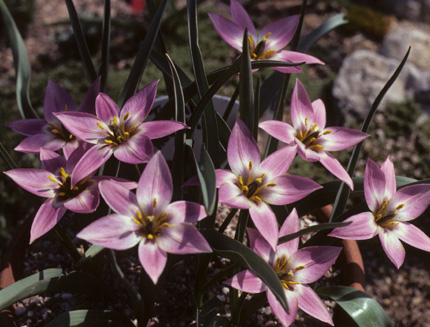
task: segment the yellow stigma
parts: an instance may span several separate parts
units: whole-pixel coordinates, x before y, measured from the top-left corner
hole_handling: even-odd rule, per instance
[[[127,112],[124,116],[123,120],[124,119],[125,122],[129,117],[129,112]]]

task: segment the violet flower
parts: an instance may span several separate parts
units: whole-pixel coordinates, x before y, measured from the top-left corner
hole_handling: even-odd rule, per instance
[[[419,184],[407,186],[396,191],[396,183],[394,167],[389,156],[380,167],[372,160],[368,159],[365,170],[364,189],[365,198],[370,211],[357,214],[348,218],[344,221],[352,223],[347,226],[333,229],[329,236],[345,239],[366,240],[378,235],[383,248],[388,257],[398,269],[403,264],[405,256],[405,250],[400,240],[414,247],[430,252],[430,238],[418,228],[407,222],[420,216],[428,206],[430,201],[430,184]]]
[[[277,245],[275,251],[260,233],[256,230],[249,228],[247,230],[251,249],[253,250],[272,266],[284,287],[284,292],[288,305],[289,313],[286,312],[269,288],[256,276],[250,270],[244,270],[224,283],[245,292],[252,293],[258,293],[266,291],[268,302],[273,312],[283,326],[289,326],[294,320],[299,308],[310,315],[326,323],[333,325],[332,319],[323,302],[308,284],[317,281],[333,265],[341,251],[341,247],[323,246],[310,246],[298,250],[299,238]],[[279,232],[280,237],[299,231],[300,226],[297,212],[294,208],[285,221]]]
[[[370,135],[359,131],[342,127],[325,127],[326,123],[326,112],[324,104],[320,99],[311,102],[302,83],[297,79],[292,95],[291,106],[291,117],[293,126],[283,122],[273,120],[260,123],[259,127],[275,138],[285,143],[295,145],[299,156],[305,160],[311,162],[315,162],[319,161],[324,166],[334,175],[346,183],[353,190],[353,183],[351,178],[337,159],[333,157],[329,151],[336,151],[343,150],[360,142]]]
[[[95,113],[95,100],[97,95],[100,91],[100,77],[93,82],[80,106],[76,108],[74,100],[66,90],[53,82],[49,81],[46,89],[44,101],[44,119],[26,119],[14,121],[6,125],[16,132],[28,136],[14,149],[17,151],[35,154],[40,153],[40,148],[45,148],[49,150],[56,151],[62,148],[66,159],[78,146],[78,141],[75,136],[64,128],[59,120],[54,115],[54,113],[65,112],[78,112]]]
[[[181,254],[194,253],[213,252],[205,239],[191,223],[195,222],[207,216],[203,206],[194,202],[180,201],[170,203],[173,192],[172,178],[164,157],[158,151],[149,161],[140,178],[138,184],[136,194],[117,184],[107,181],[102,181],[99,188],[102,196],[115,213],[101,218],[85,228],[77,236],[94,244],[117,250],[127,249],[139,244],[138,251],[139,259],[144,269],[152,280],[156,284],[165,267],[168,253]]]
[[[261,162],[259,149],[249,130],[239,118],[232,130],[228,144],[227,155],[231,171],[222,169],[216,169],[217,188],[219,186],[219,202],[233,208],[248,209],[253,223],[267,241],[275,248],[278,237],[278,226],[276,216],[268,204],[279,205],[285,205],[299,200],[321,187],[310,179],[297,176],[285,175],[295,156],[296,152],[295,147],[287,147],[275,152]]]
[[[293,37],[298,27],[300,15],[296,15],[284,18],[274,22],[264,28],[258,33],[248,14],[242,6],[237,0],[231,0],[230,5],[232,21],[216,13],[210,13],[209,16],[216,30],[223,40],[242,53],[243,36],[246,28],[248,32],[248,38],[250,57],[252,61],[266,59],[297,63],[304,62],[308,64],[324,64],[322,61],[312,56],[298,52],[282,50],[290,41]],[[284,73],[299,73],[303,71],[300,67],[274,67],[272,68]]]
[[[40,151],[40,158],[43,169],[35,169],[31,168],[16,169],[5,172],[10,178],[25,190],[39,196],[47,198],[47,200],[42,204],[37,213],[32,224],[31,231],[30,244],[35,240],[45,234],[54,227],[63,216],[67,209],[77,213],[90,213],[96,210],[99,204],[99,197],[98,184],[100,180],[107,179],[112,180],[126,187],[131,189],[136,187],[136,183],[117,178],[100,176],[93,176],[94,172],[100,167],[103,162],[101,158],[93,149],[87,150],[88,146],[83,144],[73,151],[67,160],[55,152],[42,148]]]
[[[96,97],[96,116],[85,113],[72,112],[56,114],[56,116],[70,132],[79,138],[85,141],[96,145],[99,149],[101,154],[107,161],[112,154],[120,161],[133,164],[146,163],[153,154],[153,147],[151,139],[161,138],[177,131],[188,127],[184,123],[173,121],[159,121],[143,122],[148,115],[152,108],[156,94],[157,80],[147,85],[127,101],[121,111],[113,100],[105,94],[101,93]]]

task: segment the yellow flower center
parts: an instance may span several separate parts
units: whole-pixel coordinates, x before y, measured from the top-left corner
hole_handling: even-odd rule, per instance
[[[114,116],[110,125],[109,124],[107,130],[101,123],[97,123],[98,127],[105,131],[107,135],[106,139],[104,139],[104,142],[111,145],[116,147],[125,142],[131,137],[136,129],[136,126],[127,126],[126,122],[129,117],[129,113],[124,115],[123,119]]]
[[[73,139],[74,137],[74,135],[72,134],[67,130],[60,124],[58,127],[57,125],[52,123],[48,123],[48,124],[50,127],[49,131],[57,137],[66,142],[67,142]],[[65,109],[64,112],[67,112],[68,108],[67,109],[67,105],[65,105]]]
[[[406,204],[402,203],[397,206],[394,211],[391,211],[387,210],[388,201],[384,199],[379,209],[375,212],[373,212],[373,214],[375,218],[375,222],[380,226],[384,228],[389,228],[399,224],[397,223],[399,222],[393,221],[395,217],[399,215],[399,210],[403,208]]]
[[[256,44],[255,43],[251,34],[248,38],[249,50],[250,54],[250,58],[254,60],[258,60],[270,58],[276,51],[274,50],[265,50],[266,45],[266,41],[267,41],[271,34],[270,32],[265,36],[264,36],[262,40]]]
[[[83,191],[87,187],[87,183],[90,178],[91,177],[87,177],[80,181],[74,186],[71,185],[71,178],[69,174],[65,172],[64,168],[62,166],[60,169],[61,175],[55,177],[48,176],[49,180],[56,183],[60,186],[57,190],[57,195],[60,199],[64,201],[71,198],[75,197]]]
[[[312,126],[308,125],[308,122],[306,117],[305,120],[305,125],[303,129],[304,130],[297,130],[296,136],[299,141],[301,141],[304,145],[310,149],[315,151],[324,149],[324,147],[323,146],[319,144],[320,139],[319,138],[324,135],[328,135],[328,134],[332,133],[332,130],[328,130],[323,132],[317,128],[317,123],[313,124]]]
[[[158,236],[162,233],[163,229],[170,227],[170,225],[168,222],[168,214],[164,213],[157,215],[143,215],[139,209],[136,213],[136,218],[133,219],[134,222],[139,225],[139,229],[143,237],[151,241],[155,241]],[[153,207],[155,208],[157,205],[157,201],[154,197],[154,202]]]
[[[280,280],[285,289],[289,290],[295,285],[300,284],[299,282],[295,281],[294,280],[294,275],[296,272],[305,268],[305,266],[301,265],[296,267],[292,270],[287,264],[287,260],[286,256],[282,256],[281,258],[277,258],[276,261],[275,265],[273,268]]]

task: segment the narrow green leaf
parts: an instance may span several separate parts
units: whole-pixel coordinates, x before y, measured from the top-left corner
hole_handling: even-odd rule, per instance
[[[371,122],[376,111],[380,103],[387,92],[399,75],[405,64],[409,55],[411,49],[410,46],[402,61],[396,70],[380,92],[373,103],[361,129],[362,132],[367,133]],[[335,201],[334,206],[330,220],[331,221],[341,214],[345,209],[347,201],[350,191],[349,187],[343,182],[340,187]],[[363,140],[353,148],[352,154],[348,163],[347,170],[348,174],[352,176],[355,170],[356,165],[363,142]]]
[[[338,223],[324,223],[308,227],[297,232],[284,236],[279,239],[278,244],[280,244],[284,243],[301,236],[309,233],[316,232],[323,230],[333,229],[334,228],[343,227],[348,225],[352,222],[342,222]]]
[[[79,52],[85,69],[87,73],[88,77],[91,82],[95,81],[98,77],[94,66],[91,59],[91,55],[89,51],[87,42],[86,42],[84,34],[79,19],[77,12],[72,0],[65,0],[69,15],[71,23],[74,33]]]
[[[157,35],[159,31],[163,14],[166,6],[167,0],[163,0],[150,24],[150,25],[134,62],[130,73],[120,96],[118,103],[120,109],[124,104],[136,91],[139,84],[144,71],[148,60],[156,39]]]
[[[81,265],[85,263],[96,256],[97,255],[101,253],[105,248],[101,246],[97,245],[92,245],[82,256],[80,260],[78,261],[78,265]]]
[[[285,298],[284,289],[279,279],[271,266],[253,251],[241,243],[213,230],[200,230],[201,233],[206,239],[216,254],[229,259],[233,262],[238,264],[245,268],[250,270],[264,282],[270,289],[284,308],[288,311],[288,305]]]
[[[110,0],[104,0],[104,6],[103,29],[102,36],[101,59],[101,65],[100,69],[101,81],[100,80],[101,85],[100,88],[101,92],[105,92],[108,77],[110,56],[110,44],[111,22],[111,5]]]
[[[246,28],[243,36],[243,42],[241,60],[240,70],[239,91],[239,117],[245,124],[251,132],[254,132],[254,105],[253,82],[249,50],[248,33]]]
[[[206,302],[200,310],[197,310],[196,324],[190,326],[207,327],[226,327],[230,326],[229,321],[225,318],[218,315],[224,311],[224,305],[217,297],[213,297],[213,298]]]
[[[251,299],[245,302],[241,308],[239,326],[240,326],[244,325],[247,320],[248,320],[250,316],[267,303],[267,297],[266,292],[261,292],[263,293],[254,294]]]
[[[261,84],[259,76],[257,79],[255,90],[253,104],[254,102],[254,109],[253,126],[252,135],[257,142],[258,138],[258,126],[260,114],[260,96],[261,96],[260,92]]]
[[[319,296],[336,301],[337,304],[348,314],[352,321],[361,327],[385,327],[394,326],[382,307],[371,297],[367,294],[354,288],[343,286],[331,286],[317,289],[316,291]]]
[[[3,0],[0,0],[0,12],[1,18],[12,52],[14,60],[14,66],[16,74],[16,94],[18,107],[22,118],[33,118],[38,116],[31,103],[29,92],[31,73],[31,68],[24,42],[20,33],[8,9]]]
[[[219,133],[219,141],[222,146],[225,153],[227,149],[228,142],[231,132],[230,128],[224,119],[217,113],[216,112],[217,116],[216,115],[217,120]]]
[[[302,0],[302,4],[300,12],[300,18],[298,26],[294,36],[290,43],[291,50],[296,51],[299,43],[304,18],[307,5],[307,0]]]
[[[119,326],[128,327],[135,327],[135,325],[128,319],[126,317],[114,312],[107,310],[75,310],[73,311],[66,312],[56,317],[52,321],[45,325],[47,327],[89,327],[100,326],[121,327]]]
[[[6,164],[10,169],[14,169],[18,167],[12,158],[9,154],[7,150],[6,150],[1,142],[0,143],[0,154]]]

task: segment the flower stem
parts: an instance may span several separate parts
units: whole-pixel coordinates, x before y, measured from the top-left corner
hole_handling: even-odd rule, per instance
[[[78,261],[81,257],[81,255],[70,237],[67,233],[65,229],[59,224],[57,224],[54,228],[55,231],[58,238],[59,239],[74,261]]]
[[[233,217],[234,217],[238,210],[239,209],[232,209],[218,230],[218,232],[223,233],[231,221]]]

